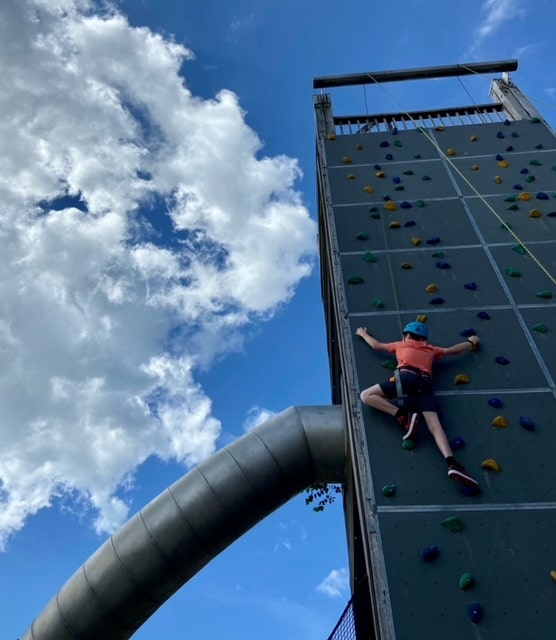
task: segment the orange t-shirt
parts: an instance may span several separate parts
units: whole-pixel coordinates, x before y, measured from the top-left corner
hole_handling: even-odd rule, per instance
[[[426,342],[414,340],[408,338],[405,340],[386,344],[387,352],[391,353],[395,353],[398,363],[398,367],[408,366],[419,369],[431,375],[433,362],[438,359],[442,358],[446,351],[446,348],[431,345]]]

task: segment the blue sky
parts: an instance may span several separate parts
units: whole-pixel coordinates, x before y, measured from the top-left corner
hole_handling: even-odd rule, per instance
[[[111,7],[84,0],[9,0],[0,6],[0,57],[4,81],[0,87],[0,243],[0,353],[5,364],[0,381],[0,545],[0,613],[4,638],[17,638],[58,589],[116,527],[191,467],[265,417],[293,405],[329,404],[330,393],[316,248],[314,129],[312,78],[318,76],[518,57],[520,67],[512,77],[554,127],[556,86],[552,46],[556,9],[550,0],[476,0],[466,3],[396,1],[387,3],[304,1],[121,0]],[[349,597],[343,511],[338,503],[315,515],[300,496],[248,533],[195,577],[134,636],[140,640],[185,636],[317,640],[328,637]],[[332,91],[335,113],[359,113],[488,102],[488,77],[454,79]]]

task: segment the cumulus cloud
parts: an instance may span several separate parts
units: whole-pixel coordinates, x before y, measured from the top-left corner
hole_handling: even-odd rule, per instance
[[[243,426],[244,431],[246,432],[250,431],[270,419],[276,415],[276,413],[270,410],[257,406],[253,406],[248,412],[245,420]]]
[[[484,0],[481,9],[484,17],[479,23],[474,32],[474,40],[469,50],[467,55],[473,55],[478,49],[485,39],[491,36],[502,27],[505,23],[517,18],[523,17],[526,13],[526,3],[522,0]]]
[[[332,598],[338,598],[344,596],[349,589],[349,576],[347,568],[342,568],[338,570],[332,570],[329,574],[316,588],[320,593]]]
[[[129,484],[135,468],[151,455],[192,465],[212,454],[221,426],[211,414],[211,402],[194,377],[199,367],[208,367],[215,356],[240,345],[243,326],[269,315],[292,296],[297,283],[311,271],[316,228],[294,185],[301,174],[295,158],[262,156],[261,141],[246,124],[237,96],[224,89],[209,101],[192,96],[179,72],[183,64],[194,58],[190,50],[145,28],[132,28],[117,11],[101,13],[87,0],[7,0],[0,4],[0,61],[4,79],[0,90],[0,352],[4,364],[0,379],[0,547],[33,514],[60,496],[69,496],[95,510],[97,532],[111,532],[128,514],[121,488]]]

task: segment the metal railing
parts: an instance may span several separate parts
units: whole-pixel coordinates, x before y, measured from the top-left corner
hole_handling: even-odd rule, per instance
[[[356,633],[353,609],[353,597],[347,604],[337,624],[327,640],[356,640]]]

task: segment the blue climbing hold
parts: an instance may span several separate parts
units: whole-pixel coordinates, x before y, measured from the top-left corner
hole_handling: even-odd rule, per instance
[[[503,133],[500,130],[498,133],[497,131],[496,137],[500,139],[504,138],[505,137]]]
[[[391,133],[394,135],[398,134],[398,128],[396,127],[394,127],[391,129]]]
[[[514,149],[512,145],[511,145],[507,147],[506,147],[505,151],[510,152],[512,152]]]
[[[446,301],[441,297],[435,297],[430,300],[430,304],[433,305],[439,305],[444,303]]]
[[[391,154],[386,154],[385,159],[389,161],[393,160],[393,155]]]
[[[547,217],[556,217],[556,211],[552,211],[548,213],[547,212]]]
[[[502,155],[498,154],[496,156],[496,160],[499,161],[503,161],[504,159],[504,157]]]
[[[522,191],[523,189],[522,185],[518,184],[516,184],[512,187],[516,190]]]
[[[534,421],[530,418],[526,416],[520,416],[519,421],[520,426],[529,431],[534,431],[535,425]]]
[[[460,486],[460,493],[465,496],[470,497],[478,495],[481,493],[481,489],[479,485],[474,485],[476,486]]]
[[[528,174],[529,172],[528,168],[523,168],[520,170],[520,174]]]
[[[439,553],[439,549],[435,544],[430,546],[426,546],[421,549],[421,555],[422,559],[428,562],[436,559]]]
[[[470,327],[465,329],[460,332],[460,336],[466,338],[477,334],[476,330],[474,328]]]
[[[538,192],[540,193],[537,193],[536,198],[540,200],[548,200],[549,198],[549,197],[546,193],[542,192]]]
[[[400,208],[407,209],[412,208],[412,206],[410,202],[406,201],[402,201],[400,204]],[[407,222],[405,226],[409,226],[407,224]]]
[[[512,123],[511,122],[510,120],[506,118],[503,122],[503,124],[508,126]]]
[[[416,226],[416,222],[413,220],[408,220],[404,225],[405,228]]]
[[[448,262],[442,261],[437,261],[436,266],[440,269],[447,269],[451,268],[451,266]]]
[[[449,443],[452,450],[456,450],[464,448],[466,444],[464,439],[461,437],[455,437]]]
[[[473,623],[479,623],[482,619],[484,615],[483,609],[480,603],[474,601],[469,604],[468,612],[470,619]]]
[[[401,179],[399,177],[395,177],[392,179],[394,184],[398,184],[401,183]]]
[[[382,148],[385,148],[390,146],[390,143],[387,141],[385,140],[381,142],[379,146]]]
[[[474,291],[477,289],[477,284],[474,282],[469,282],[464,284],[464,288],[467,290]]]
[[[430,245],[435,245],[439,243],[440,242],[440,238],[438,237],[432,237],[425,242]]]
[[[381,170],[381,165],[377,164],[375,164],[374,167],[375,170]]]
[[[387,194],[383,195],[383,201],[387,201],[385,202],[392,200],[391,196]]]
[[[510,362],[508,359],[503,356],[498,356],[495,358],[495,362],[500,365],[502,365],[504,366],[509,364]]]
[[[490,320],[491,318],[491,316],[485,311],[481,311],[477,313],[477,317],[484,320]]]
[[[497,409],[502,407],[502,402],[499,398],[495,397],[488,399],[488,405],[493,408],[497,408]]]

